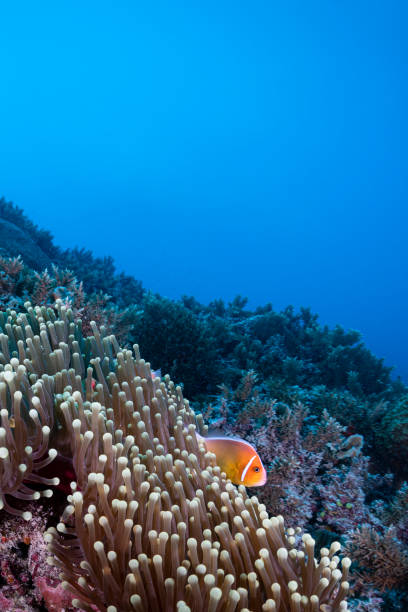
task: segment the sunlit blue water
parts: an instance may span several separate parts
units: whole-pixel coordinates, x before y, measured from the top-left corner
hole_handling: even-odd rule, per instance
[[[176,2],[137,3],[131,1],[119,3],[5,2],[0,10],[1,93],[0,193],[22,207],[37,224],[51,230],[60,246],[86,246],[99,255],[112,254],[120,268],[142,280],[145,286],[172,298],[191,293],[204,303],[219,296],[228,300],[238,293],[249,296],[251,307],[270,301],[277,307],[307,305],[320,314],[322,322],[360,329],[369,347],[408,379],[407,270],[407,72],[406,3],[400,2]]]

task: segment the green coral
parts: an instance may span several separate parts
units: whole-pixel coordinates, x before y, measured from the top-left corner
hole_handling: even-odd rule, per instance
[[[130,327],[129,337],[140,345],[142,352],[155,367],[159,367],[177,381],[183,381],[184,387],[188,393],[203,394],[215,389],[217,383],[221,381],[217,359],[217,351],[212,338],[210,328],[206,322],[196,317],[184,305],[156,295],[149,293],[143,298],[140,307],[126,314],[125,321]]]
[[[376,453],[380,461],[383,460],[392,470],[395,474],[398,482],[408,479],[408,394],[405,394],[396,402],[385,403],[380,406],[376,416],[375,429],[375,437]]]

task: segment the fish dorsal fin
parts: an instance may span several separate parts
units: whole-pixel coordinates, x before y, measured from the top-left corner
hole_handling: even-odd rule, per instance
[[[204,437],[198,434],[197,435],[198,441],[210,444],[213,442],[218,443],[218,442],[226,444],[230,443],[235,445],[238,444],[242,445],[241,448],[245,447],[246,451],[251,453],[251,455],[258,456],[256,451],[252,444],[245,440],[241,438],[236,437],[218,436],[212,436]]]
[[[206,437],[202,436],[196,432],[196,435],[199,441],[203,441],[205,442],[206,440],[211,441],[211,440],[218,441],[223,441],[238,442],[243,443],[253,449],[253,448],[252,444],[248,442],[248,441],[238,437],[233,437],[218,435],[211,435],[211,434]]]

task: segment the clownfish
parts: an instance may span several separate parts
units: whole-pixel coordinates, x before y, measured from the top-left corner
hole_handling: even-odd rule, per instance
[[[213,437],[205,438],[197,434],[198,441],[205,444],[207,451],[215,454],[218,465],[232,483],[238,485],[240,484],[249,487],[261,486],[265,485],[267,478],[267,473],[257,452],[251,444],[239,438],[217,437]]]

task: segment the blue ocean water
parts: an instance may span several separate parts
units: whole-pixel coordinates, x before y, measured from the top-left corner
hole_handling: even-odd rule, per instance
[[[219,297],[229,300],[239,293],[248,297],[250,306],[271,302],[277,309],[289,304],[310,306],[328,324],[339,323],[362,331],[367,345],[408,381],[407,268],[407,75],[406,2],[208,2],[201,4],[182,2],[135,3],[130,1],[7,3],[0,8],[1,90],[0,193],[23,208],[32,220],[52,232],[58,245],[87,247],[99,255],[113,254],[118,267],[142,280],[145,286],[173,298],[190,293],[203,303]]]

